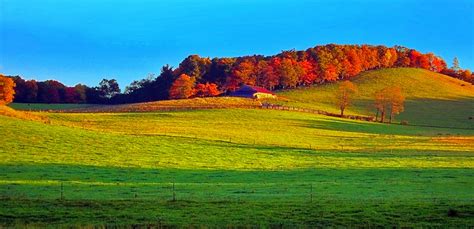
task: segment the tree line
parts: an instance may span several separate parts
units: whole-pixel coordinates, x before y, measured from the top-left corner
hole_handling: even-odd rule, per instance
[[[349,80],[364,71],[382,68],[403,67],[410,67],[421,68],[451,76],[474,84],[474,77],[470,70],[461,69],[456,58],[452,68],[448,68],[446,62],[441,58],[431,53],[424,54],[416,50],[400,46],[342,45],[328,44],[330,45],[318,46],[302,51],[290,50],[271,56],[256,55],[231,58],[210,58],[191,55],[185,58],[175,70],[168,65],[163,66],[159,75],[151,75],[145,79],[134,81],[121,92],[117,81],[113,79],[103,79],[96,88],[80,84],[73,87],[68,87],[57,81],[51,80],[40,82],[32,80],[25,80],[18,76],[12,77],[16,85],[16,93],[15,102],[42,103],[125,103],[212,96],[223,94],[236,90],[241,84],[260,86],[271,90],[292,88],[302,86],[332,82],[339,80]]]

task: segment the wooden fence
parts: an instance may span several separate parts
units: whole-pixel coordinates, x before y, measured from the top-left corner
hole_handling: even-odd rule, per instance
[[[313,109],[279,105],[267,103],[262,103],[260,106],[256,105],[230,105],[224,106],[220,105],[198,106],[130,106],[116,105],[102,106],[83,108],[63,110],[53,110],[48,112],[71,113],[109,113],[132,112],[150,112],[159,111],[163,112],[174,111],[196,110],[211,109],[227,109],[231,108],[250,109],[267,109],[280,110],[293,111],[317,114],[348,119],[375,122],[375,117],[371,116],[349,115],[345,115],[341,116],[340,114],[333,113],[322,110]]]
[[[288,106],[278,105],[266,103],[264,103],[263,105],[262,103],[262,108],[267,109],[281,110],[294,111],[310,113],[324,115],[328,116],[344,118],[356,120],[368,121],[372,122],[376,121],[374,116],[369,116],[349,115],[344,115],[342,116],[339,114],[329,112],[321,110],[305,108],[294,107]]]

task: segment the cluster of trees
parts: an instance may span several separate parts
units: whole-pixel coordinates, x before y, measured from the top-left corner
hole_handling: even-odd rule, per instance
[[[173,83],[169,91],[169,95],[170,99],[180,99],[194,97],[194,96],[199,97],[210,97],[219,95],[221,93],[218,89],[217,85],[213,83],[201,83],[195,84],[194,79],[186,74],[181,74]]]
[[[389,123],[391,123],[395,115],[396,115],[404,111],[404,105],[405,97],[402,92],[401,88],[397,86],[390,86],[380,90],[375,93],[375,100],[374,105],[376,109],[376,120],[378,120],[380,115],[380,122],[385,122],[385,118],[386,114],[389,114]]]
[[[120,89],[116,80],[109,80],[105,79],[100,82],[98,87],[92,87],[92,88],[82,84],[78,84],[73,87],[68,87],[61,83],[55,80],[38,81],[32,80],[25,80],[18,76],[13,76],[9,77],[5,77],[13,81],[15,85],[15,96],[14,101],[24,103],[107,103],[111,98],[120,93]]]
[[[158,76],[152,75],[144,79],[131,83],[122,94],[115,80],[105,80],[97,87],[90,88],[84,85],[77,85],[73,87],[67,87],[56,81],[35,82],[16,79],[17,87],[17,102],[41,102],[54,103],[59,102],[86,103],[119,103],[140,102],[201,96],[212,96],[233,91],[243,84],[253,85],[263,87],[271,90],[288,88],[350,79],[364,71],[381,68],[400,67],[416,67],[442,73],[471,82],[474,78],[469,70],[461,70],[458,65],[448,70],[445,60],[431,53],[423,54],[415,50],[399,46],[391,47],[363,45],[340,45],[331,44],[323,46],[318,46],[302,51],[285,51],[273,56],[265,56],[259,55],[230,58],[204,58],[197,55],[191,55],[184,59],[175,70],[166,64]]]
[[[402,92],[401,88],[397,86],[389,86],[391,87],[386,87],[378,91],[374,94],[374,101],[373,105],[376,110],[376,116],[375,120],[384,123],[385,121],[385,117],[389,114],[389,123],[391,123],[395,115],[396,115],[404,111],[404,105],[405,97]],[[340,114],[341,118],[344,114],[344,111],[351,105],[354,98],[358,91],[357,86],[349,81],[345,81],[341,83],[340,82],[338,90],[336,94],[336,105],[340,110]]]
[[[4,105],[12,102],[14,97],[15,91],[14,92],[15,83],[11,78],[7,77],[4,76],[0,74],[0,105]]]
[[[464,81],[474,84],[474,74],[468,69],[464,69],[460,68],[458,59],[455,57],[451,68],[446,68],[441,71],[441,73],[452,77],[457,78]]]

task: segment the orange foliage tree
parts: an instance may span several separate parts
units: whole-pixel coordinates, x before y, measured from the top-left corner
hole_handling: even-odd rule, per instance
[[[232,72],[231,76],[230,77],[227,82],[227,88],[234,90],[241,84],[255,85],[256,81],[256,75],[255,64],[250,60],[244,60],[237,65]]]
[[[357,93],[357,86],[352,83],[353,82],[347,81],[343,81],[345,82],[340,83],[338,91],[336,95],[336,103],[339,109],[340,109],[340,112],[341,118],[344,114],[345,109],[351,105],[354,94]]]
[[[15,84],[13,80],[13,79],[4,76],[0,74],[0,105],[4,105],[12,102],[14,98],[15,92],[14,87],[15,89]]]
[[[212,83],[207,83],[203,84],[199,83],[201,84],[197,84],[195,88],[195,96],[200,97],[211,97],[219,95],[221,93],[218,89],[218,87],[216,84]]]
[[[194,95],[195,91],[194,88],[195,80],[189,76],[185,74],[181,74],[173,83],[169,91],[169,97],[172,99],[183,99],[188,98]]]
[[[387,87],[380,90],[375,93],[375,100],[374,105],[377,110],[377,115],[376,119],[378,120],[378,115],[380,114],[380,120],[383,124],[386,114],[389,113],[389,122],[391,123],[395,115],[400,113],[404,111],[404,105],[405,97],[402,92],[401,88],[397,86],[393,86],[391,87]]]

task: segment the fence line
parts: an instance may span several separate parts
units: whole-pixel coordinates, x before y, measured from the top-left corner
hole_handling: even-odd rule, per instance
[[[329,112],[322,110],[306,108],[293,107],[289,106],[271,104],[267,103],[263,103],[261,108],[268,109],[280,110],[295,111],[317,114],[335,117],[350,119],[357,120],[368,121],[372,122],[376,121],[374,116],[370,116],[350,115],[345,115],[341,116],[340,114],[337,114]]]
[[[24,185],[4,184],[0,186],[0,199],[39,200],[58,200],[62,201],[81,200],[139,200],[217,202],[227,201],[234,202],[288,202],[326,203],[363,202],[387,202],[410,201],[428,202],[437,204],[445,202],[456,203],[471,203],[474,199],[466,196],[462,197],[450,195],[440,192],[435,192],[429,188],[421,192],[414,187],[409,192],[397,193],[394,188],[392,195],[378,196],[376,192],[370,193],[366,196],[361,198],[341,193],[337,190],[330,191],[326,189],[332,182],[306,182],[302,183],[247,185],[240,186],[235,184],[217,183],[161,183],[145,185],[121,183],[116,185],[104,185],[76,184],[65,181],[59,184],[43,185],[29,185],[22,187]],[[386,183],[395,187],[397,184]]]

